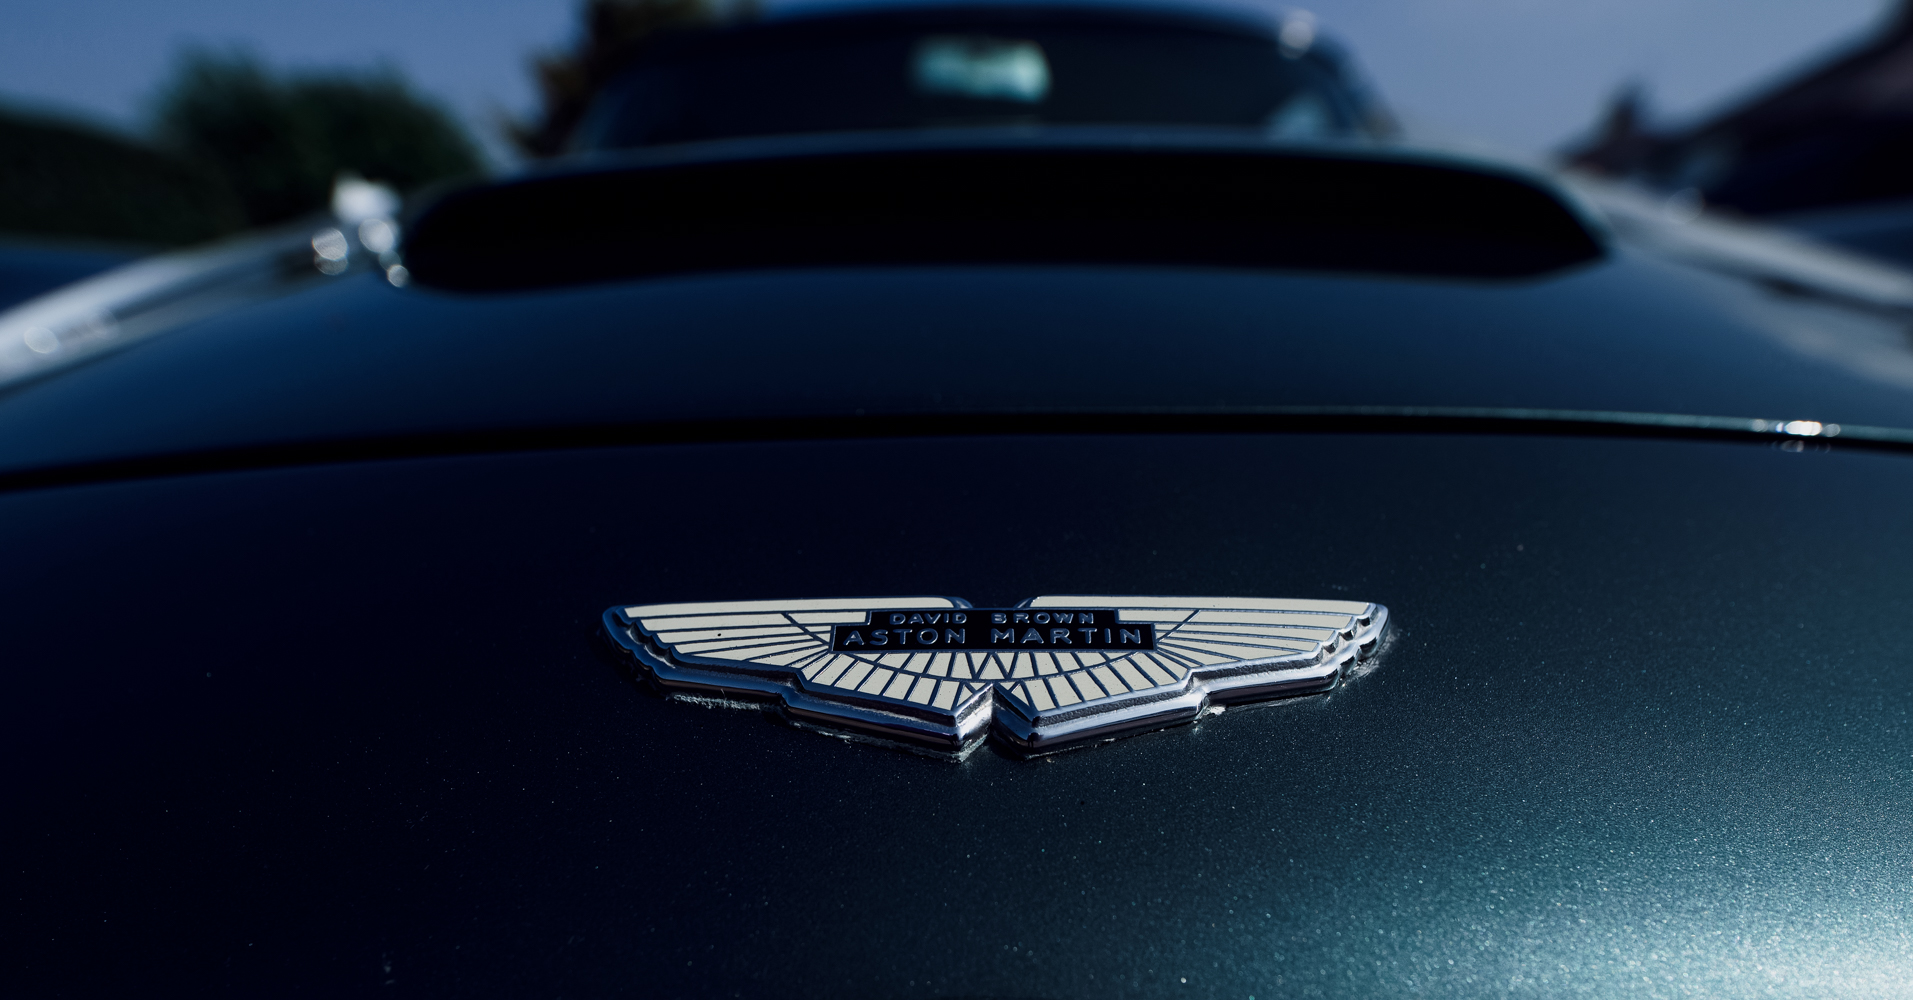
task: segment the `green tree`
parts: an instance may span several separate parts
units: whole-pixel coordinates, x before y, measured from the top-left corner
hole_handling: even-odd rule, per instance
[[[150,148],[135,140],[78,124],[0,110],[0,231],[26,235],[94,239],[164,245],[201,241],[238,229],[245,222],[238,203],[222,176],[197,163]]]
[[[406,191],[434,181],[478,172],[482,164],[472,140],[446,111],[415,92],[396,72],[386,69],[364,72],[330,71],[275,75],[249,55],[198,50],[186,52],[156,102],[156,137],[170,150],[215,169],[235,192],[250,225],[270,224],[326,206],[336,176],[347,170]]]

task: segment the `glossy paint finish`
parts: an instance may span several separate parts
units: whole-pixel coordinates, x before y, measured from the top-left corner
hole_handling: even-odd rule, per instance
[[[459,294],[395,288],[366,273],[203,320],[0,397],[0,472],[206,450],[415,435],[668,425],[713,421],[1064,412],[1246,411],[1268,406],[1339,405],[1530,407],[1778,418],[1913,428],[1913,351],[1898,313],[1844,306],[1644,256],[1622,247],[1603,262],[1538,280],[1459,282],[1195,268],[990,267],[791,271],[707,275],[507,295]]]
[[[48,246],[8,239],[0,242],[0,311],[48,291],[131,261],[139,254],[133,251],[115,248],[109,249],[55,245]]]
[[[1898,995],[1913,978],[1905,888],[1913,874],[1913,691],[1905,649],[1913,638],[1913,462],[1904,456],[1683,441],[1337,434],[933,439],[667,446],[335,465],[12,492],[0,498],[0,607],[6,608],[7,973],[22,996],[175,990],[205,995],[1220,996]],[[755,712],[668,702],[632,682],[596,646],[597,611],[617,602],[928,591],[990,603],[1067,590],[1359,596],[1390,605],[1398,632],[1375,669],[1334,692],[1031,762],[983,752],[958,765],[800,731]]]
[[[24,994],[321,994],[933,996],[1893,995],[1913,979],[1906,887],[1913,872],[1913,680],[1905,650],[1913,635],[1913,454],[1824,443],[1582,437],[1451,433],[1452,424],[1325,422],[1276,434],[1256,418],[1288,408],[1419,407],[1761,417],[1913,429],[1913,353],[1899,307],[1805,283],[1744,281],[1621,246],[1592,262],[1523,280],[1448,280],[1236,267],[985,265],[735,271],[512,293],[397,288],[366,272],[286,288],[0,393],[0,600],[7,982]],[[1174,594],[1360,599],[1389,607],[1392,637],[1373,668],[1338,690],[1031,762],[985,750],[958,764],[799,730],[766,713],[667,701],[605,650],[598,615],[613,604],[956,593],[988,608],[1043,593]]]

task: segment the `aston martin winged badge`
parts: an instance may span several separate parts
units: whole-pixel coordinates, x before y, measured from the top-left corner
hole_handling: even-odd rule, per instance
[[[972,747],[991,731],[1025,753],[1038,753],[1190,721],[1224,705],[1326,691],[1356,663],[1372,655],[1388,624],[1386,607],[1352,601],[1062,595],[1037,597],[1013,608],[978,609],[959,599],[939,597],[723,602],[615,607],[603,615],[610,637],[667,690],[722,699],[780,700],[787,714],[801,722],[955,754]]]

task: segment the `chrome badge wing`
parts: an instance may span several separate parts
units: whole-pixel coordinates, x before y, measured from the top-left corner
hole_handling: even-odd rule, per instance
[[[786,713],[801,722],[950,753],[967,751],[991,731],[1023,752],[1038,753],[1187,722],[1223,705],[1326,691],[1355,663],[1372,655],[1387,628],[1387,608],[1353,601],[1240,598],[1056,595],[1034,598],[1012,608],[978,609],[957,598],[930,597],[722,602],[614,607],[603,616],[609,635],[667,690],[722,699],[780,700]]]

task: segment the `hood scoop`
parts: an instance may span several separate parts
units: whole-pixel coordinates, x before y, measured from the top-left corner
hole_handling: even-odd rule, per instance
[[[1603,246],[1560,197],[1537,179],[1446,162],[1271,147],[1242,149],[1085,148],[1071,147],[854,150],[563,170],[452,193],[425,210],[411,225],[404,260],[415,281],[447,289],[489,291],[735,270],[933,265],[1125,265],[1318,270],[1475,279],[1529,279],[1601,257]]]

